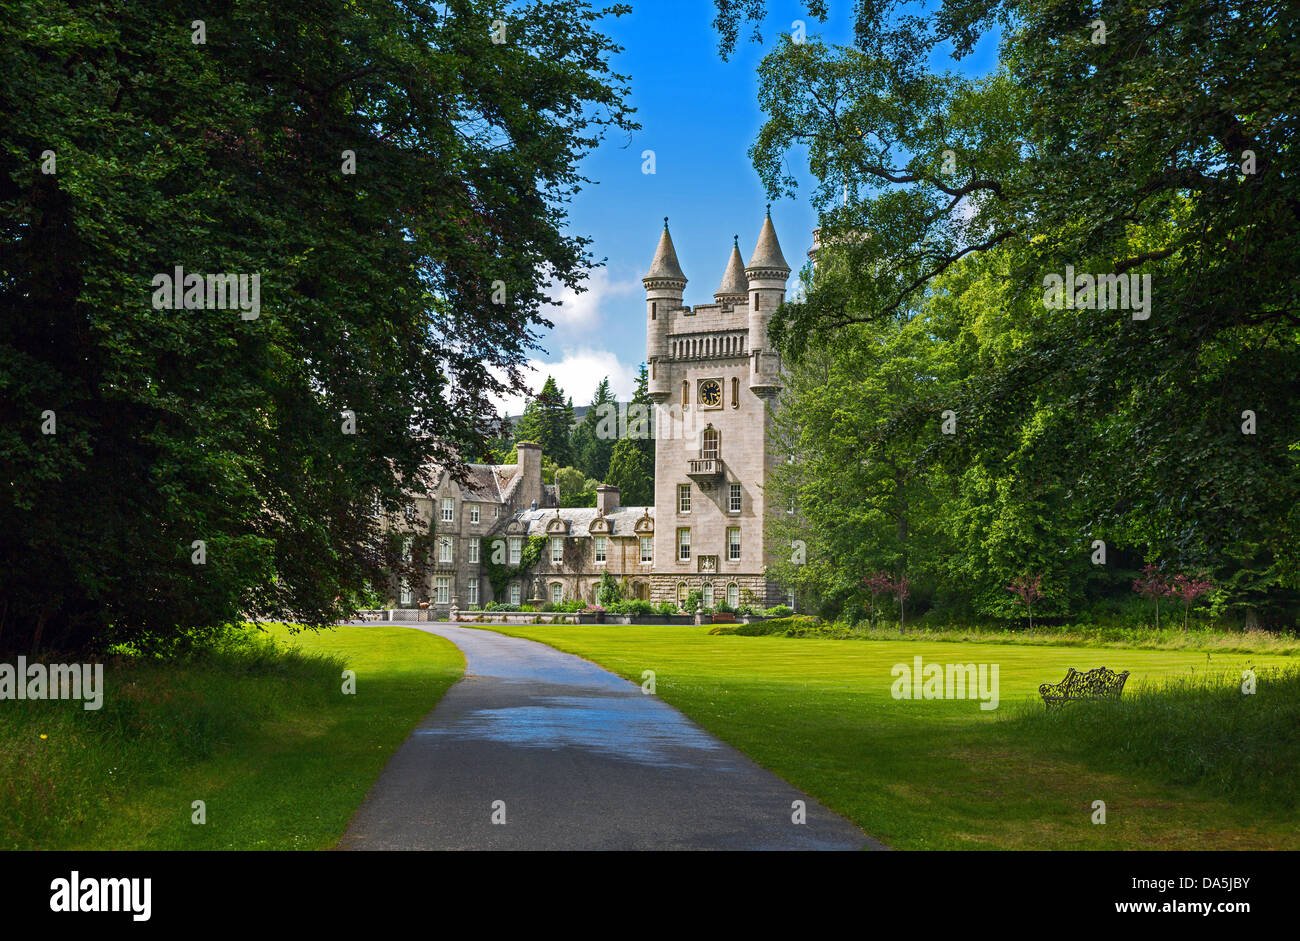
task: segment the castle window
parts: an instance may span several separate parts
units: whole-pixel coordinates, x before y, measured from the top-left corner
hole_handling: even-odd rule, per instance
[[[684,608],[687,599],[688,591],[687,584],[684,582],[678,582],[677,601],[679,608]]]
[[[510,585],[509,594],[509,603],[513,605],[520,605],[521,589],[519,583],[515,582]]]
[[[739,603],[739,589],[737,584],[733,582],[727,585],[726,592],[726,601],[727,605],[733,608],[738,607]]]
[[[557,564],[562,561],[563,553],[563,541],[562,537],[552,537],[551,542],[551,562]]]
[[[652,316],[652,320],[657,319],[657,302],[652,302],[651,310]]]
[[[689,406],[689,382],[684,380],[682,383],[682,406],[685,407]]]
[[[454,519],[454,500],[451,498],[443,498],[441,502],[441,518],[443,522],[452,522]]]
[[[453,560],[453,553],[452,538],[444,536],[438,538],[438,561],[441,563],[451,563]]]
[[[733,408],[739,408],[739,381],[738,377],[732,377],[731,382],[731,404]]]
[[[399,604],[402,606],[408,606],[412,604],[413,598],[409,583],[406,578],[401,578],[400,589]]]
[[[596,536],[594,540],[594,561],[600,565],[606,562],[606,536]]]
[[[411,537],[407,537],[402,540],[401,549],[401,560],[404,562],[410,562],[412,558],[412,543],[413,541]]]
[[[643,563],[653,563],[653,539],[649,536],[640,536],[640,561]]]
[[[480,521],[480,507],[476,504],[470,506],[470,522],[477,525]]]
[[[702,587],[702,597],[701,601],[703,606],[707,607],[711,607],[713,603],[713,588],[712,584],[706,582]]]
[[[690,513],[691,509],[691,492],[689,484],[678,484],[678,491],[679,513]]]
[[[739,527],[730,527],[727,531],[728,553],[728,561],[739,561],[741,557],[741,531]]]
[[[551,602],[554,604],[560,604],[563,600],[563,589],[561,583],[556,582],[551,584]]]
[[[522,542],[522,537],[509,537],[509,564],[513,566],[518,566],[521,560]]]
[[[479,583],[477,578],[470,578],[467,584],[467,596],[469,605],[477,605],[479,602]]]
[[[679,561],[689,561],[691,557],[691,532],[689,528],[680,528],[677,530],[678,538],[678,557]]]
[[[468,562],[472,564],[479,564],[480,541],[476,538],[470,540],[468,544]]]
[[[718,429],[706,428],[703,433],[702,442],[701,458],[707,460],[717,460],[719,456],[719,451],[720,435]]]
[[[730,513],[740,513],[742,508],[742,492],[740,483],[731,483],[729,487],[729,502],[728,509]]]
[[[450,582],[451,580],[449,576],[437,576],[435,579],[435,603],[441,605],[450,604]]]

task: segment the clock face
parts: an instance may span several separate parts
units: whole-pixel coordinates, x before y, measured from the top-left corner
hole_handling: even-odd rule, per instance
[[[699,391],[699,397],[701,404],[707,407],[716,407],[721,405],[722,395],[721,384],[716,380],[706,380],[700,384]]]

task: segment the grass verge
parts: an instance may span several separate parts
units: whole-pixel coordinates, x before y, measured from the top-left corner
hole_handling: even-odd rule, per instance
[[[1169,683],[1294,663],[1285,657],[1223,655],[1204,652],[969,643],[914,639],[847,643],[818,639],[718,636],[696,626],[515,625],[491,629],[536,640],[593,661],[639,684],[644,670],[655,670],[658,695],[709,730],[890,845],[908,849],[1225,849],[1300,848],[1300,831],[1284,790],[1214,785],[1215,777],[1235,783],[1253,773],[1253,762],[1295,729],[1295,681],[1275,682],[1262,672],[1258,694],[1240,711],[1207,719],[1202,694],[1160,693]],[[971,700],[894,700],[892,667],[920,655],[925,663],[997,663],[1001,701],[997,710],[983,711]],[[1124,694],[1136,711],[1099,711],[1087,706],[1048,721],[1036,693],[1039,683],[1060,681],[1069,666],[1084,669],[1102,665],[1133,672]],[[1271,777],[1297,774],[1295,746],[1275,752]],[[1100,799],[1108,805],[1105,825],[1093,824],[1093,804]],[[1244,749],[1238,758],[1208,760],[1214,748]],[[1204,694],[1231,699],[1230,693],[1208,686]],[[1169,743],[1164,758],[1154,758],[1163,736]],[[1193,774],[1199,754],[1206,772]]]
[[[79,701],[6,701],[0,704],[0,846],[10,849],[318,849],[332,847],[390,755],[463,672],[464,658],[450,642],[423,632],[392,626],[341,627],[315,634],[272,624],[264,635],[252,632],[181,663],[120,656],[105,662],[105,703],[99,711],[85,711]],[[342,694],[344,668],[356,671],[355,695]],[[205,803],[206,824],[194,824],[194,801]]]

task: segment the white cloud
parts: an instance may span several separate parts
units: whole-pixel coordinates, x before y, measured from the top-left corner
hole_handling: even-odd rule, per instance
[[[543,309],[544,316],[553,321],[557,333],[580,333],[588,334],[594,329],[598,329],[606,312],[604,308],[607,302],[618,300],[642,292],[642,285],[636,280],[613,280],[607,268],[596,268],[591,270],[583,284],[586,289],[580,293],[569,288],[552,284],[550,298],[559,302],[559,307],[546,305]],[[560,291],[557,297],[554,292],[557,287]]]
[[[640,363],[623,363],[612,351],[583,346],[563,349],[560,360],[549,362],[533,358],[528,361],[529,370],[525,370],[527,381],[534,394],[542,387],[548,375],[553,376],[566,397],[571,397],[575,406],[589,405],[602,378],[609,377],[611,391],[617,399],[624,401],[630,399],[635,389],[636,376]],[[521,395],[495,401],[505,415],[516,416],[522,414],[526,401]]]

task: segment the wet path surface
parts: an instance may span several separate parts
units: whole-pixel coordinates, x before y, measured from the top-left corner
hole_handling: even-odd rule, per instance
[[[589,662],[538,643],[481,630],[437,624],[410,625],[448,639],[466,654],[467,672],[394,754],[338,844],[341,849],[841,849],[882,848],[858,829],[699,727],[673,708],[629,682]],[[807,823],[792,823],[793,801],[806,801]]]

